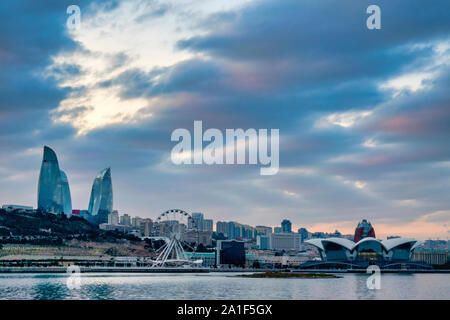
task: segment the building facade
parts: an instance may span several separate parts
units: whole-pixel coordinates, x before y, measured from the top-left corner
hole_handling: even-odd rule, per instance
[[[217,266],[221,265],[236,266],[244,267],[246,262],[245,249],[244,242],[240,241],[232,240],[217,240],[216,257],[216,262]]]
[[[120,220],[119,219],[119,214],[117,210],[115,210],[109,214],[108,215],[108,224],[117,224],[115,225],[119,224]]]
[[[203,231],[208,231],[212,232],[213,230],[213,220],[211,219],[204,219],[203,222]]]
[[[426,250],[422,249],[420,250],[415,250],[413,255],[412,260],[418,262],[422,262],[431,265],[444,265],[450,262],[450,254],[448,251],[442,250]]]
[[[285,251],[294,250],[299,250],[300,248],[300,235],[297,233],[274,233],[269,236],[270,242],[270,249],[273,250],[287,250]]]
[[[282,232],[284,233],[288,233],[292,232],[292,224],[289,220],[285,219],[281,222],[281,224]]]
[[[219,220],[216,224],[216,233],[222,233],[225,237],[229,238],[228,233],[229,235],[229,231],[228,222],[220,221]]]
[[[198,213],[192,213],[192,221],[188,221],[188,228],[191,229],[204,230],[204,217],[203,213]]]
[[[94,180],[92,188],[90,200],[88,210],[92,218],[93,222],[99,224],[108,222],[108,216],[113,210],[113,194],[111,172],[111,168],[106,168],[99,173]]]
[[[385,266],[392,266],[403,263],[411,262],[412,255],[416,247],[423,242],[411,239],[396,238],[382,241],[371,237],[367,237],[356,243],[348,239],[340,238],[312,239],[305,242],[317,248],[323,261],[330,263],[359,264],[377,264]]]
[[[72,208],[69,184],[66,174],[62,171],[61,172],[56,154],[52,149],[47,146],[44,146],[43,157],[39,178],[38,187],[38,209],[44,212],[59,214],[64,213],[70,217],[72,213]]]
[[[127,215],[129,214],[125,214],[121,216],[120,217],[120,224],[123,225],[131,226],[132,225],[131,220],[131,216]]]
[[[266,235],[266,236],[271,234],[273,230],[272,231],[272,227],[262,226],[256,226],[255,228],[258,236],[259,235]]]
[[[357,242],[367,237],[375,238],[375,231],[370,222],[365,219],[362,220],[362,221],[358,223],[357,228],[356,226],[353,242]]]
[[[270,236],[262,235],[258,235],[257,238],[257,242],[256,242],[258,249],[263,250],[269,250],[270,248]]]

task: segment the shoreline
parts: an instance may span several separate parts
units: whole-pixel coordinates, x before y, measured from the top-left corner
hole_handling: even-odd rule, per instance
[[[205,268],[162,268],[140,267],[86,267],[80,266],[80,273],[254,273],[273,272],[312,273],[367,273],[366,269],[350,269],[346,270],[330,269],[315,269],[308,270],[294,269],[282,269],[278,270],[268,269],[227,269]],[[0,267],[0,274],[8,274],[15,273],[19,274],[36,273],[69,273],[67,267],[60,267],[57,266],[53,267]],[[450,270],[388,270],[381,270],[381,273],[404,274],[420,273],[433,274],[450,274]]]

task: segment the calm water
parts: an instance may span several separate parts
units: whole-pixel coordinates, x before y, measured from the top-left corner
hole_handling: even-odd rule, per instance
[[[226,300],[237,299],[390,299],[450,299],[450,274],[383,274],[381,280],[381,290],[367,290],[366,281],[369,275],[361,274],[341,274],[344,278],[334,279],[266,279],[234,278],[232,273],[193,274],[99,274],[82,274],[81,288],[71,290],[66,286],[67,274],[0,274],[0,299],[157,299],[222,299]]]

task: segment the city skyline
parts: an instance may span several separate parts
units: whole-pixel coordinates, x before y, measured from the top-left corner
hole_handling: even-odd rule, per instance
[[[42,163],[38,185],[38,205],[35,207],[53,213],[65,213],[69,216],[73,214],[71,209],[69,215],[65,210],[72,207],[70,189],[66,173],[60,169],[57,156],[54,150],[44,145]],[[111,168],[109,167],[100,171],[95,177],[90,196],[89,205],[87,210],[93,222],[98,223],[109,223],[108,215],[113,212],[113,191],[111,173]],[[231,222],[250,227],[254,229],[269,227],[276,233],[277,227],[283,234],[284,232],[297,233],[295,229],[299,230],[305,228],[305,225],[294,223],[287,219],[283,219],[279,225],[270,225],[264,226],[251,223],[242,223],[238,221],[233,221],[220,218],[216,219],[204,219],[204,214],[200,212],[191,212],[194,220],[199,218],[203,221],[211,221],[211,230],[217,231],[216,227],[218,222]],[[357,228],[363,237],[368,236],[374,237],[374,233],[368,231],[373,229],[370,222],[363,219],[358,223]],[[57,192],[54,194],[48,194],[48,192],[41,192],[41,184],[45,185],[40,181],[47,176],[51,176],[54,187],[46,184],[46,188],[56,188]],[[335,232],[352,235],[351,227],[342,232],[337,228],[333,230],[326,230],[310,229],[309,233],[324,233],[331,234]],[[61,197],[61,203],[52,204],[47,204],[47,209],[39,203],[50,200],[41,198],[53,198],[55,197]],[[395,233],[388,234],[380,232],[384,238],[392,237]],[[133,216],[139,218],[153,218],[150,216],[146,216],[142,217],[138,214]],[[129,216],[126,211],[122,213],[131,219],[133,215]],[[85,210],[84,208],[80,208],[76,211]],[[198,228],[203,229],[203,224]],[[114,211],[118,214],[117,210]]]
[[[170,208],[202,213],[214,220],[237,221],[243,224],[277,226],[284,219],[291,220],[293,231],[303,226],[312,231],[352,233],[356,222],[366,218],[374,224],[379,238],[394,235],[419,239],[447,239],[450,233],[450,169],[449,122],[450,47],[448,16],[449,2],[440,0],[427,10],[421,10],[422,1],[410,0],[407,11],[402,3],[382,1],[383,27],[379,30],[368,30],[365,23],[369,1],[322,1],[318,4],[291,0],[284,2],[211,0],[208,7],[195,2],[121,0],[79,1],[83,25],[77,32],[66,27],[68,0],[50,1],[37,5],[35,1],[21,0],[13,3],[0,3],[0,30],[9,30],[0,34],[0,201],[4,204],[36,205],[36,194],[43,144],[54,148],[70,184],[71,204],[74,209],[88,209],[92,180],[101,168],[111,167],[114,172],[114,209],[132,216],[152,218]],[[265,128],[280,129],[280,171],[274,176],[260,176],[258,168],[252,165],[213,165],[177,166],[170,162],[171,134],[177,128],[191,129],[195,120],[202,121],[205,128]],[[16,17],[7,13],[12,10],[24,13]]]

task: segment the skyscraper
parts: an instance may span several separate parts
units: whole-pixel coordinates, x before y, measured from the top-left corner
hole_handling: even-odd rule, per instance
[[[203,222],[203,231],[211,231],[212,233],[213,229],[213,220],[211,219],[204,219]]]
[[[292,225],[290,221],[286,219],[285,219],[281,222],[282,232],[284,233],[288,233],[292,232]]]
[[[309,233],[306,228],[302,228],[298,229],[298,234],[300,234],[301,240],[302,243],[307,240],[309,239]]]
[[[60,171],[62,187],[63,208],[63,211],[69,218],[72,214],[72,206],[70,190],[67,176],[64,171]]]
[[[70,190],[66,174],[60,170],[56,154],[51,148],[44,146],[43,155],[38,185],[38,207],[41,211],[58,214],[59,213],[64,213],[70,216],[72,212]]]
[[[216,224],[216,231],[217,233],[221,233],[226,237],[228,237],[229,233],[229,231],[228,222],[220,221],[219,220]]]
[[[192,213],[193,227],[189,226],[189,228],[194,228],[199,230],[203,230],[204,228],[203,224],[204,220],[204,216],[203,213]]]
[[[100,172],[94,180],[92,188],[90,200],[88,210],[94,222],[99,224],[108,222],[108,214],[112,212],[113,208],[113,195],[111,173],[111,168],[106,168]]]

